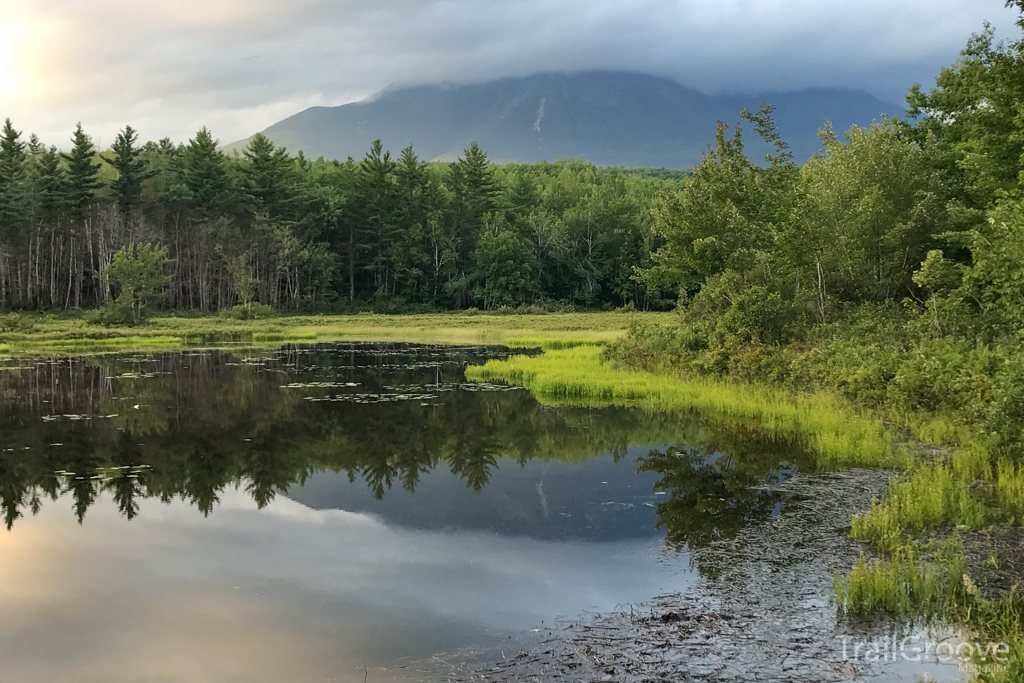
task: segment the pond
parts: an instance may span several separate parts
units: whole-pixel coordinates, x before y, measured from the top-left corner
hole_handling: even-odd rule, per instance
[[[532,632],[591,614],[605,614],[667,594],[683,594],[720,573],[696,551],[733,538],[747,528],[785,514],[795,495],[771,486],[811,467],[801,443],[770,438],[742,424],[716,423],[691,414],[649,414],[636,409],[544,406],[523,389],[465,382],[464,366],[509,354],[508,349],[377,344],[326,344],[282,349],[115,355],[40,361],[8,360],[0,378],[0,504],[7,531],[0,534],[0,681],[380,681],[417,679],[441,653],[463,652],[502,658]]]

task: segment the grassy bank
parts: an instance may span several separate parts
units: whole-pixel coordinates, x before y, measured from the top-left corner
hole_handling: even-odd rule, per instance
[[[463,344],[502,344],[514,346],[538,346],[542,343],[567,345],[604,343],[622,336],[632,319],[661,320],[666,314],[653,313],[557,313],[538,315],[495,315],[460,312],[456,313],[409,315],[284,316],[255,320],[240,320],[216,316],[188,317],[169,316],[152,318],[136,327],[107,327],[90,323],[79,316],[16,314],[0,317],[0,353],[11,355],[47,355],[141,349],[170,350],[199,347],[329,341],[364,341]]]
[[[822,467],[880,466],[893,467],[908,463],[908,453],[891,447],[891,440],[880,422],[859,414],[829,395],[796,396],[767,387],[748,386],[707,378],[691,378],[618,368],[602,358],[602,348],[591,345],[551,350],[538,357],[515,356],[505,361],[490,361],[485,365],[466,369],[470,378],[486,381],[502,380],[526,387],[539,396],[568,402],[636,405],[657,411],[696,410],[714,416],[725,416],[751,420],[770,433],[808,437]]]

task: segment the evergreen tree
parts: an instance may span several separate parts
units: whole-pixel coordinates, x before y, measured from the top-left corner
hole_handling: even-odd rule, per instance
[[[208,219],[219,213],[228,203],[229,182],[224,155],[217,147],[218,143],[207,128],[203,126],[183,149],[177,168],[181,183],[188,199],[200,219]]]
[[[25,186],[26,172],[26,145],[21,139],[21,133],[14,128],[8,117],[0,131],[0,234],[6,241],[17,238],[28,214],[27,195]]]
[[[102,185],[99,176],[99,164],[94,161],[96,152],[91,139],[84,131],[79,122],[72,136],[72,151],[64,156],[66,164],[66,203],[72,219],[77,224],[81,224],[89,218],[96,194]]]
[[[395,226],[396,238],[388,244],[389,258],[393,263],[397,279],[396,292],[410,300],[417,300],[423,295],[426,287],[425,276],[430,267],[426,241],[426,227],[430,218],[431,208],[430,203],[434,196],[429,189],[426,165],[418,159],[411,146],[407,146],[402,152],[395,169]]]
[[[389,152],[384,151],[380,140],[375,140],[370,149],[359,165],[356,177],[356,197],[358,217],[360,226],[355,238],[358,242],[350,246],[355,254],[365,250],[368,259],[367,268],[371,275],[372,295],[386,294],[393,285],[390,279],[392,269],[388,257],[387,248],[394,236],[394,217],[396,198],[394,175],[396,165]]]
[[[483,227],[484,217],[494,210],[497,187],[486,155],[475,141],[464,151],[464,155],[450,165],[449,185],[452,195],[450,214],[455,233],[459,236],[462,256],[467,259],[475,247],[476,239]]]
[[[39,155],[34,181],[34,194],[38,202],[40,220],[45,224],[56,226],[59,221],[60,212],[64,209],[67,197],[67,183],[66,174],[61,163],[62,158],[56,147],[52,146],[41,151]]]
[[[118,173],[117,178],[112,181],[110,186],[116,202],[124,217],[129,216],[137,210],[141,203],[143,184],[152,174],[145,169],[147,165],[141,150],[137,145],[138,133],[129,124],[117,135],[111,149],[115,156],[113,160],[106,160]]]
[[[272,141],[261,133],[257,133],[250,141],[243,153],[245,161],[241,167],[243,188],[250,212],[266,211],[270,217],[277,218],[284,216],[290,209],[294,200],[294,184],[291,158],[284,147],[276,147]]]

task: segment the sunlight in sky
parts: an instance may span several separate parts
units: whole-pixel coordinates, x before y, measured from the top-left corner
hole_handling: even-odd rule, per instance
[[[16,93],[22,85],[22,79],[18,69],[17,58],[18,27],[10,23],[0,21],[0,97],[8,96]]]

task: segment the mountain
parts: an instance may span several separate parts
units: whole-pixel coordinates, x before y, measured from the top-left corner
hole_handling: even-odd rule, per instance
[[[866,126],[884,114],[898,115],[901,109],[860,90],[813,89],[796,92],[772,92],[748,96],[709,96],[660,77],[624,72],[589,72],[574,74],[541,74],[523,78],[507,78],[477,85],[423,86],[389,89],[365,101],[334,107],[312,107],[279,122],[262,131],[276,143],[312,157],[361,158],[376,138],[394,152],[411,143],[422,159],[453,160],[472,141],[477,141],[494,162],[532,162],[579,157],[603,166],[682,168],[695,166],[713,138],[717,120],[736,124],[742,109],[756,110],[764,100],[776,106],[776,125],[801,162],[820,148],[817,132],[827,119],[838,132],[854,124]],[[768,149],[748,133],[751,158],[761,159]],[[228,148],[244,147],[245,140]]]

